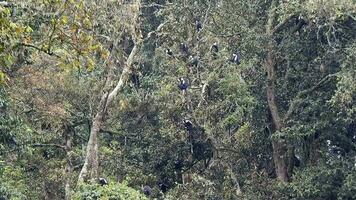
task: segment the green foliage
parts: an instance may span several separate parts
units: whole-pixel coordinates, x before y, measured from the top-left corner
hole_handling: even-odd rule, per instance
[[[0,87],[4,84],[8,78],[7,77],[6,72],[10,70],[12,66],[16,63],[17,59],[16,58],[17,54],[16,50],[18,50],[19,43],[26,39],[26,36],[33,30],[29,27],[24,25],[20,22],[14,21],[12,17],[14,10],[10,8],[5,8],[0,5],[0,30],[1,28],[0,37]]]
[[[334,1],[310,0],[277,0],[275,27],[281,23],[273,38],[266,33],[268,14],[272,10],[272,0],[226,0],[222,1],[182,0],[171,1],[151,0],[100,1],[80,0],[63,1],[13,0],[14,7],[0,9],[0,199],[64,199],[65,194],[73,194],[73,199],[147,199],[136,189],[148,184],[153,190],[152,199],[355,199],[355,172],[354,168],[356,152],[355,139],[355,96],[356,92],[355,75],[356,52],[355,41],[355,4],[353,0]],[[91,185],[76,186],[78,175],[83,162],[87,141],[102,94],[115,87],[136,38],[144,37],[164,21],[164,27],[148,40],[135,58],[132,72],[139,76],[141,85],[137,86],[130,79],[112,105],[106,108],[108,112],[99,134],[99,175],[127,181],[121,184],[111,183],[107,186]],[[276,178],[272,141],[284,140],[300,160],[301,165],[292,169],[292,183],[280,183]],[[276,102],[283,126],[280,131],[275,131],[266,95],[267,79],[266,71],[267,45],[271,40],[275,43],[276,81]],[[207,158],[192,151],[192,142],[182,122],[184,118],[192,121],[200,144],[213,143],[206,152],[213,152],[213,156]],[[189,57],[180,52],[180,42],[188,43],[191,56],[199,56],[199,66],[191,66]],[[190,86],[185,94],[177,88],[177,80],[180,76],[189,80]],[[235,50],[240,50],[242,60],[239,66],[228,61]],[[203,29],[198,33],[193,25],[196,18],[203,22]],[[193,181],[183,184],[181,173],[193,175]],[[220,51],[213,57],[210,47],[216,41]],[[159,188],[163,181],[169,190],[164,194]],[[166,48],[173,50],[173,56],[166,56]],[[183,162],[183,167],[177,170],[176,161]],[[306,22],[298,28],[300,20]],[[106,81],[112,76],[112,84]]]
[[[139,192],[136,190],[130,187],[125,183],[111,183],[111,184],[103,186],[96,184],[89,185],[89,184],[77,186],[79,188],[73,196],[73,200],[143,200],[147,199],[144,195],[144,194]]]
[[[1,151],[0,156],[1,156],[3,151],[9,151],[9,149],[13,149],[18,145],[18,141],[17,140],[21,137],[20,136],[19,132],[23,131],[23,125],[21,120],[18,116],[14,116],[11,112],[11,105],[7,96],[6,92],[0,86],[0,111],[1,109],[0,118],[0,149]]]
[[[286,189],[286,184],[281,183],[267,176],[267,174],[263,173],[255,173],[247,180],[246,180],[243,192],[241,195],[241,199],[253,200],[254,199],[266,199],[267,196],[270,199],[276,199],[287,200],[290,193],[291,192]]]
[[[337,89],[331,101],[332,104],[336,109],[338,113],[336,113],[346,121],[351,121],[355,119],[356,115],[355,105],[356,93],[356,70],[355,66],[356,58],[356,42],[352,42],[348,47],[345,53],[344,60],[341,71],[338,75],[339,80],[337,85]]]
[[[351,180],[355,175],[354,169],[350,168],[340,165],[342,163],[338,163],[331,165],[327,166],[322,164],[317,167],[310,167],[304,170],[300,170],[296,172],[293,182],[288,186],[292,191],[293,197],[297,199],[354,199],[354,193],[352,193],[355,189],[355,179]]]
[[[26,194],[28,189],[25,182],[24,177],[24,170],[18,167],[14,168],[11,166],[5,166],[0,159],[0,177],[1,181],[0,186],[0,199],[5,199],[18,200],[27,199]]]
[[[180,184],[176,186],[174,190],[171,191],[164,196],[164,199],[168,200],[172,200],[177,199],[177,200],[192,199],[204,199],[208,200],[215,199],[222,199],[221,197],[216,194],[217,186],[212,182],[208,180],[201,176],[195,174],[192,178],[192,182],[186,185],[182,185]],[[225,199],[234,199],[232,198],[222,198]]]
[[[356,173],[353,171],[351,171],[346,177],[344,180],[343,185],[338,194],[338,199],[356,199]]]

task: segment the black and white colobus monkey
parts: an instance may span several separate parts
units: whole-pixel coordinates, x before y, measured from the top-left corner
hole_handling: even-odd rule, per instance
[[[165,51],[167,55],[172,56],[173,56],[173,51],[171,49],[167,48],[166,49]]]
[[[181,78],[178,79],[179,82],[178,87],[181,91],[186,91],[189,85],[185,80],[185,79],[181,77]]]
[[[190,132],[193,130],[193,123],[189,120],[185,119],[184,121],[183,119],[183,123],[187,131]]]
[[[158,181],[157,183],[160,190],[164,193],[168,191],[169,187],[167,178],[165,178],[163,179]]]
[[[294,166],[299,167],[301,166],[301,161],[299,157],[299,156],[294,155],[293,162],[294,162]]]
[[[101,186],[108,185],[108,183],[106,179],[105,178],[101,178],[100,176],[99,181],[99,183]]]
[[[217,42],[214,42],[212,46],[210,47],[210,51],[214,57],[216,57],[219,51],[218,45]]]
[[[238,65],[240,64],[241,56],[239,51],[238,50],[234,53],[233,53],[231,58],[230,61]]]
[[[295,30],[299,32],[297,33],[301,33],[302,29],[302,28],[304,25],[308,25],[307,21],[301,16],[298,16],[298,18],[296,18],[296,26]]]
[[[177,171],[183,170],[182,169],[184,166],[184,161],[180,159],[178,159],[174,161],[174,169]]]
[[[187,44],[185,43],[181,43],[180,45],[180,49],[181,53],[185,56],[189,55],[189,49]]]
[[[301,24],[301,26],[309,24],[307,22],[303,17],[304,16],[298,16],[298,18],[296,18],[296,25]]]
[[[190,56],[189,59],[189,65],[194,67],[198,67],[199,61],[199,57],[198,56],[192,57],[194,56]]]
[[[202,25],[199,19],[196,19],[195,21],[195,25],[197,32],[200,32],[202,29]]]
[[[135,73],[132,73],[131,78],[131,80],[135,87],[139,88],[140,86],[140,82],[139,75]]]
[[[0,1],[0,6],[6,7],[10,7],[11,6],[10,3],[9,3],[5,1]]]
[[[142,187],[142,189],[143,193],[147,196],[150,196],[152,193],[152,188],[150,186],[146,185]]]

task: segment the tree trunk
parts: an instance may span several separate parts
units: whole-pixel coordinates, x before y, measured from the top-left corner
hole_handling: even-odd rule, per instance
[[[65,148],[67,160],[65,171],[65,200],[71,200],[71,187],[70,187],[72,171],[73,171],[71,160],[72,141],[73,137],[73,131],[71,127],[66,127],[65,132]]]
[[[136,11],[136,17],[132,20],[137,24],[133,24],[131,34],[134,44],[133,48],[130,53],[125,63],[123,70],[115,88],[110,88],[113,82],[112,69],[115,65],[114,63],[111,63],[111,59],[109,59],[109,71],[104,89],[106,92],[104,90],[96,115],[92,121],[92,125],[90,133],[90,137],[87,145],[85,161],[78,178],[78,183],[89,181],[94,182],[98,179],[98,167],[99,163],[98,158],[98,134],[105,120],[107,113],[107,109],[120,92],[124,87],[129,78],[132,73],[133,63],[136,55],[137,55],[145,41],[153,36],[163,27],[165,23],[159,25],[156,30],[148,33],[145,39],[142,38],[141,30],[139,28],[140,21],[139,21],[138,17],[140,13],[140,5],[141,1],[137,0],[136,3],[138,5],[138,9]]]
[[[276,18],[276,12],[277,0],[272,1],[272,2],[268,17],[268,20],[266,28],[266,32],[268,37],[267,50],[268,51],[267,56],[266,66],[267,74],[267,101],[270,112],[272,117],[273,133],[280,131],[283,126],[283,123],[279,114],[278,109],[276,98],[276,85],[277,51],[276,43],[273,32],[274,28],[274,22]],[[279,180],[286,182],[290,180],[290,173],[293,167],[293,163],[291,160],[293,157],[293,151],[287,146],[287,142],[282,138],[277,138],[272,141],[273,153],[273,159],[274,161],[276,174]]]
[[[100,104],[99,109],[92,122],[92,126],[91,128],[90,135],[86,150],[86,155],[84,164],[79,175],[78,183],[79,182],[83,182],[88,180],[95,181],[98,177],[98,141],[97,136],[103,122],[104,116],[106,111],[105,108],[106,101],[107,97],[107,93],[104,93],[100,102]]]
[[[266,63],[267,69],[267,100],[270,112],[272,117],[273,133],[280,131],[282,127],[282,123],[280,117],[276,100],[276,88],[275,84],[276,80],[276,73],[275,48],[273,42],[275,41],[270,41],[270,43],[268,46],[267,65]],[[284,182],[289,181],[290,176],[288,170],[290,168],[289,164],[288,148],[286,143],[287,142],[280,138],[272,140],[273,153],[273,157],[275,166],[276,174],[279,179]]]
[[[107,113],[107,109],[111,104],[114,99],[119,93],[123,88],[129,77],[131,73],[133,61],[135,56],[138,52],[142,44],[142,40],[139,40],[134,46],[127,60],[119,80],[115,87],[110,92],[104,92],[102,96],[100,101],[98,110],[92,122],[89,140],[87,146],[86,151],[86,155],[84,164],[79,175],[78,182],[80,183],[88,181],[95,182],[98,177],[98,168],[99,164],[98,157],[98,140],[97,136],[105,120],[105,117]],[[106,83],[107,88],[112,82],[112,76],[109,71]],[[109,69],[114,65],[109,63]],[[111,69],[108,70],[111,71]]]

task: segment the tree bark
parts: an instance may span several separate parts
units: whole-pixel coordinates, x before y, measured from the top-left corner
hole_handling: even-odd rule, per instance
[[[276,18],[276,14],[277,0],[273,0],[271,6],[270,11],[269,11],[267,24],[266,31],[268,39],[267,48],[268,53],[267,54],[266,66],[267,74],[267,101],[270,112],[272,117],[273,133],[275,133],[281,130],[283,126],[279,112],[276,97],[277,97],[276,90],[276,83],[277,53],[277,49],[276,42],[274,36],[274,23]],[[293,163],[291,160],[293,157],[293,151],[288,146],[286,141],[282,138],[276,138],[272,140],[273,154],[273,159],[274,161],[276,174],[278,179],[284,182],[290,181],[290,175],[293,168]]]
[[[99,104],[97,113],[96,114],[92,121],[92,125],[89,139],[86,150],[86,155],[84,163],[78,178],[78,183],[82,183],[88,181],[95,182],[98,177],[98,168],[99,164],[98,157],[98,141],[97,137],[102,127],[102,125],[105,121],[105,117],[107,114],[107,109],[122,90],[124,87],[126,82],[128,81],[133,69],[133,63],[136,55],[137,55],[145,41],[151,38],[157,32],[161,30],[165,23],[163,23],[158,26],[156,30],[148,33],[146,38],[142,39],[141,31],[132,31],[132,35],[134,43],[134,46],[129,55],[125,63],[123,70],[119,79],[115,87],[110,91],[110,87],[107,92],[104,91]],[[104,89],[104,90],[111,85],[113,81],[113,77],[111,73],[111,68],[115,66],[113,63],[109,63],[109,71]],[[136,26],[135,30],[138,28]]]
[[[67,160],[65,171],[65,200],[71,200],[71,177],[73,169],[71,161],[72,140],[73,138],[73,131],[71,127],[66,127],[65,130],[65,148]]]
[[[275,86],[276,78],[276,66],[275,47],[274,42],[275,41],[271,40],[268,45],[268,49],[267,62],[266,64],[267,68],[267,100],[269,109],[272,117],[273,133],[280,131],[283,125],[279,114],[278,109],[276,98],[276,84]],[[290,165],[289,166],[290,160],[288,153],[288,149],[285,139],[277,138],[272,141],[273,153],[273,158],[276,172],[278,179],[285,182],[289,181],[290,177],[289,169],[292,169]]]
[[[110,106],[114,99],[124,87],[125,84],[129,78],[132,68],[133,61],[135,56],[138,52],[142,44],[141,40],[134,44],[134,46],[127,60],[123,70],[116,87],[109,92],[103,92],[99,105],[98,111],[93,119],[91,128],[90,135],[86,150],[86,155],[84,164],[79,175],[78,181],[79,183],[84,182],[89,180],[93,182],[98,179],[98,168],[99,164],[98,157],[98,140],[97,136],[102,127],[103,122],[104,123],[107,112],[107,108]],[[112,81],[112,77],[109,71],[107,79],[107,84],[105,85],[110,85]]]

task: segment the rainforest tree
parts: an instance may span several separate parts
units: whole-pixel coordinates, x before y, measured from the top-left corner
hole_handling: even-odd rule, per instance
[[[152,0],[112,0],[96,1],[82,0],[60,1],[10,0],[0,2],[0,178],[0,199],[143,199],[147,198],[168,199],[355,199],[355,143],[356,139],[355,104],[356,83],[355,16],[356,5],[352,0],[336,1],[326,0],[249,0],[245,1],[227,0],[180,0],[174,1]],[[108,181],[107,185],[101,186],[99,179]]]

